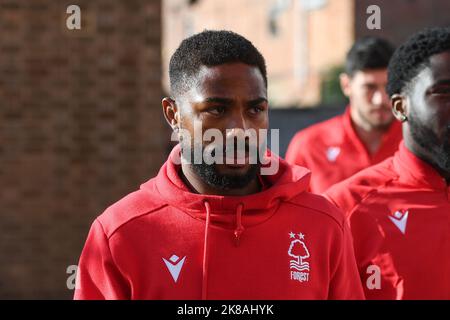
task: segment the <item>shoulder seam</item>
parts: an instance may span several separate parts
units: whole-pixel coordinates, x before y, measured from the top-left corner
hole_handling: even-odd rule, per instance
[[[100,220],[98,218],[95,220],[100,226],[100,227],[102,230],[104,237],[107,241],[107,245],[109,253],[112,259],[115,266],[117,266],[116,262],[114,260],[110,246],[109,239],[110,239],[107,235],[105,231],[104,227]]]
[[[299,207],[306,208],[316,211],[322,214],[327,216],[331,219],[336,222],[336,223],[343,232],[343,225],[342,225],[345,221],[345,217],[343,217],[342,222],[340,222],[334,217],[326,212],[323,211],[316,208],[311,207],[302,205],[300,204],[289,201],[286,201],[286,202]],[[341,210],[337,208],[336,208],[336,210]]]
[[[365,196],[361,198],[361,200],[357,203],[355,205],[350,211],[348,215],[348,219],[351,217],[358,207],[360,207],[363,203],[366,200],[376,193],[381,189],[382,189],[386,188],[388,184],[392,182],[397,177],[391,177],[391,178],[385,181],[382,186],[378,187],[375,187],[368,192],[367,192]]]
[[[168,206],[168,204],[164,203],[166,204],[161,204],[161,205],[154,208],[146,211],[142,213],[132,217],[114,228],[114,229],[109,236],[105,232],[105,235],[109,241],[117,231],[124,226],[129,223],[145,215],[153,213],[161,209],[166,206]],[[102,223],[99,220],[100,224]],[[102,227],[103,229],[103,224]]]
[[[325,129],[329,127],[329,123],[338,122],[339,122],[342,115],[338,115],[331,118],[315,123],[300,130],[295,134],[297,135],[301,135],[302,137],[306,135],[307,138],[311,138],[310,137],[309,133],[312,131],[313,132],[318,129],[317,128],[325,130]]]

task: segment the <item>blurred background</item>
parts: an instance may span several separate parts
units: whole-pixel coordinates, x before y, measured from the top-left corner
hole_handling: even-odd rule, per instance
[[[342,71],[345,54],[355,39],[365,35],[383,36],[397,44],[404,41],[410,34],[425,27],[450,25],[450,1],[443,0],[178,0],[0,0],[0,299],[70,299],[74,292],[67,287],[67,267],[76,265],[92,221],[108,206],[156,174],[171,148],[170,131],[163,118],[160,103],[168,88],[167,68],[170,57],[182,39],[205,29],[228,29],[242,34],[254,43],[265,56],[268,66],[271,127],[280,129],[280,152],[283,156],[290,139],[296,131],[318,121],[331,117],[343,111],[346,102],[339,88],[338,75]],[[70,30],[66,27],[67,7],[74,4],[81,8],[81,30]],[[369,5],[378,5],[381,10],[381,30],[368,30],[366,23],[369,15],[366,11]]]

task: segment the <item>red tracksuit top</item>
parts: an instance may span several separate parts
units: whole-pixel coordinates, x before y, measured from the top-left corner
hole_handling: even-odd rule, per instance
[[[402,143],[398,152],[392,157],[379,164],[365,170],[331,188],[326,192],[326,196],[345,212],[349,220],[353,236],[355,253],[365,293],[367,299],[450,299],[450,188],[445,181],[433,168],[410,152]],[[365,285],[373,271],[367,272],[367,266],[376,265],[381,273],[381,289],[369,288]]]
[[[156,177],[143,184],[139,190],[130,194],[110,207],[93,222],[79,262],[75,299],[360,299],[364,297],[355,261],[350,231],[341,212],[321,196],[305,192],[308,187],[310,174],[307,169],[290,165],[273,154],[270,161],[279,160],[281,165],[277,174],[264,177],[269,187],[262,192],[246,196],[219,196],[196,194],[188,190],[178,175],[180,167],[173,163],[174,156],[181,151],[177,145]]]
[[[393,155],[397,149],[402,138],[401,123],[394,120],[389,129],[384,136],[377,152],[371,155],[368,151],[363,143],[358,136],[352,124],[349,107],[347,107],[345,113],[323,122],[319,123],[300,131],[295,135],[290,143],[286,153],[286,160],[290,163],[305,167],[310,169],[312,173],[310,191],[314,193],[322,193],[332,185],[349,177],[361,170],[378,163]]]

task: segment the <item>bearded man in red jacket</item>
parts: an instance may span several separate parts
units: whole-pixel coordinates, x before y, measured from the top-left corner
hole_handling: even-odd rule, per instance
[[[76,299],[361,299],[363,294],[356,267],[350,233],[341,212],[321,196],[308,193],[310,173],[307,169],[289,165],[264,147],[266,139],[258,134],[268,129],[268,108],[266,68],[264,58],[246,38],[228,31],[204,31],[183,41],[171,58],[170,69],[171,98],[163,98],[162,104],[165,117],[180,142],[174,149],[156,177],[141,185],[139,190],[130,194],[110,207],[94,221],[80,259],[77,277]]]
[[[354,241],[355,253],[367,299],[450,299],[450,28],[434,28],[417,33],[397,49],[389,65],[387,90],[391,98],[394,114],[402,123],[404,141],[395,155],[381,163],[364,170],[329,189],[325,194],[345,212],[350,223]]]

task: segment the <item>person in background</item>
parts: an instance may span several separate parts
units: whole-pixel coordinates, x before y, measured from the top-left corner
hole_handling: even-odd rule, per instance
[[[404,140],[396,154],[378,165],[373,166],[330,188],[325,195],[346,213],[352,231],[356,258],[367,299],[450,299],[450,28],[434,28],[422,31],[414,35],[396,50],[389,66],[387,91],[390,96],[395,116],[402,124]]]
[[[343,114],[300,131],[294,136],[288,147],[285,158],[288,162],[309,168],[312,172],[311,183],[311,191],[315,193],[321,193],[332,185],[345,179],[363,169],[380,162],[395,153],[402,138],[401,131],[401,126],[394,118],[385,89],[387,81],[387,66],[394,50],[393,46],[386,40],[374,37],[365,37],[355,42],[346,57],[345,72],[339,76],[342,90],[349,100],[349,104]]]

